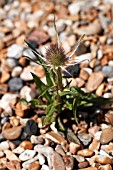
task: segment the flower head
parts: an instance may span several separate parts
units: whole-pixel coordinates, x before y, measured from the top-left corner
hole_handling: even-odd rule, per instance
[[[74,58],[73,60],[72,57],[76,51],[84,37],[84,35],[82,36],[81,37],[77,43],[72,53],[68,56],[65,54],[65,51],[61,45],[59,37],[56,26],[55,21],[55,16],[54,18],[54,27],[56,32],[57,38],[57,44],[51,44],[46,50],[46,56],[44,57],[27,42],[26,42],[28,46],[32,49],[33,53],[38,56],[42,61],[43,59],[43,64],[38,61],[34,61],[38,64],[50,67],[51,68],[56,68],[60,67],[64,70],[69,74],[71,74],[66,70],[65,70],[63,66],[67,65],[68,66],[74,65],[82,62],[83,61],[88,60],[88,61],[90,60],[89,56],[85,56],[85,58],[80,58],[79,56]],[[28,58],[30,59],[29,56]]]

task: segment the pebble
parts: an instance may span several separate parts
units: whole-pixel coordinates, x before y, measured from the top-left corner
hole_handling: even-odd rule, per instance
[[[62,158],[58,153],[54,151],[52,157],[52,162],[53,170],[58,170],[56,169],[61,170],[65,170],[65,166],[64,162]]]
[[[101,170],[112,170],[112,166],[109,164],[105,165],[100,166],[99,170],[100,169]]]
[[[73,170],[74,166],[74,160],[73,156],[69,155],[65,155],[63,158],[65,166],[66,166],[66,170]]]
[[[65,153],[61,145],[57,145],[55,149],[55,151],[61,155],[62,156],[66,155],[65,154]]]
[[[44,138],[40,136],[38,136],[32,135],[30,139],[32,144],[43,144],[44,142]]]
[[[42,164],[42,170],[50,170],[48,166],[44,164],[43,166]]]
[[[78,165],[78,166],[80,169],[88,167],[89,163],[86,161],[82,162],[81,161]]]
[[[72,142],[69,144],[69,150],[72,154],[76,154],[79,149],[80,149],[80,145]]]
[[[113,140],[113,129],[109,128],[105,128],[104,130],[103,128],[100,138],[100,143],[102,144],[106,144]]]
[[[92,139],[90,135],[86,133],[79,133],[78,136],[79,140],[83,143],[84,146],[86,146],[90,143]]]
[[[91,74],[89,78],[87,83],[86,84],[86,89],[90,92],[91,92],[97,89],[97,88],[102,82],[104,78],[104,74],[100,71],[99,72],[93,73]]]
[[[26,141],[21,142],[19,146],[24,148],[25,149],[32,150],[33,148],[33,144],[31,142],[26,140]]]
[[[109,164],[113,164],[113,160],[110,158],[104,155],[97,155],[95,159],[95,161],[99,163],[104,165]]]
[[[22,56],[23,48],[23,47],[17,44],[15,44],[11,45],[8,49],[7,56],[10,58],[18,59]]]
[[[10,77],[10,74],[7,72],[3,71],[1,75],[0,82],[0,83],[4,83],[8,81]]]
[[[23,81],[18,77],[13,77],[15,78],[11,78],[8,83],[9,89],[9,90],[13,92],[16,91],[20,90],[21,89],[23,85]]]
[[[12,152],[13,151],[8,150],[4,150],[5,155],[6,153],[6,158],[11,161],[15,160],[20,162],[20,159],[16,156],[17,155]]]
[[[17,66],[17,60],[13,58],[7,58],[7,60],[6,61],[9,67],[13,68]]]
[[[38,161],[34,161],[36,162],[31,163],[28,169],[29,170],[40,170],[40,163]]]
[[[3,151],[9,149],[9,145],[8,141],[3,141],[5,142],[1,142],[0,145],[0,151]]]
[[[102,72],[107,76],[110,78],[112,78],[113,76],[113,67],[107,66],[103,66],[102,68]]]
[[[38,160],[38,155],[37,155],[33,158],[31,158],[31,159],[24,162],[23,161],[22,167],[26,169],[28,169],[30,165],[30,164]]]
[[[35,156],[36,152],[35,150],[30,150],[26,149],[24,152],[19,155],[19,159],[22,161],[26,161],[31,159]]]
[[[0,169],[2,169],[6,168],[7,159],[4,157],[2,158],[0,158]]]
[[[22,71],[22,67],[18,66],[16,66],[12,71],[12,72],[11,76],[14,77],[16,77],[20,75]]]
[[[89,157],[93,156],[94,153],[95,152],[89,149],[82,149],[84,150],[79,150],[77,153],[77,155],[85,157]]]
[[[2,133],[2,134],[5,139],[12,140],[16,139],[21,135],[22,127],[23,126],[17,126],[19,127],[14,127],[7,129],[3,130]]]
[[[13,149],[13,153],[18,154],[19,154],[23,153],[25,149],[23,147],[19,146],[17,148]]]
[[[98,151],[100,147],[100,142],[98,140],[94,139],[93,139],[92,143],[89,145],[89,149],[93,151]]]
[[[12,170],[16,168],[17,170],[21,170],[21,166],[19,161],[15,160],[13,160],[11,161],[6,163],[6,167],[10,170]]]
[[[55,142],[56,143],[60,144],[66,140],[61,136],[53,131],[52,131],[47,133],[46,132],[45,137]]]
[[[79,13],[79,12],[84,4],[85,4],[84,1],[79,1],[81,2],[75,2],[69,5],[68,8],[69,11],[71,15]]]
[[[43,165],[45,162],[45,157],[40,153],[38,153],[38,156],[40,165]]]
[[[1,159],[4,155],[4,152],[2,151],[0,151],[0,157]]]

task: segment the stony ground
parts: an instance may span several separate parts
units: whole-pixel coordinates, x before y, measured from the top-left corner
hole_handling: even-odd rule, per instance
[[[71,86],[76,85],[80,87],[87,92],[92,92],[98,95],[106,98],[113,97],[113,0],[63,0],[62,2],[59,0],[53,1],[21,0],[0,0],[0,83],[0,170],[75,170],[112,170],[113,166],[113,118],[112,103],[108,109],[104,110],[100,108],[95,108],[88,116],[87,112],[81,112],[79,115],[79,124],[77,125],[73,122],[68,129],[68,133],[67,137],[56,129],[55,123],[44,129],[41,123],[41,115],[44,114],[44,110],[31,110],[29,105],[25,106],[17,98],[24,98],[28,101],[38,96],[37,90],[30,73],[31,71],[41,78],[41,80],[45,81],[45,73],[42,67],[27,60],[24,56],[28,55],[35,60],[34,56],[26,46],[23,40],[26,40],[39,50],[45,55],[45,47],[56,42],[56,34],[53,25],[53,18],[55,13],[56,19],[56,24],[62,45],[67,52],[71,51],[81,35],[85,34],[84,40],[77,51],[76,56],[83,57],[87,55],[92,59],[89,63],[84,62],[79,65],[80,72],[77,78],[72,78]],[[76,73],[76,67],[71,68],[71,73]]]

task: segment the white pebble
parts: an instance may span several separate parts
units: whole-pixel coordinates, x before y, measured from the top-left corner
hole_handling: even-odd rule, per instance
[[[19,59],[22,55],[23,47],[17,44],[15,44],[11,45],[8,49],[7,56],[11,58]]]
[[[29,160],[24,162],[22,165],[22,167],[28,170],[28,168],[32,162],[39,160],[38,159],[38,155],[35,156],[35,157]]]
[[[4,156],[4,152],[2,151],[0,151],[0,158]]]
[[[6,150],[9,149],[9,145],[8,141],[3,141],[5,142],[1,142],[0,145],[0,151]]]
[[[43,163],[41,170],[50,170],[48,166],[44,164]]]
[[[20,75],[22,71],[22,67],[18,66],[16,67],[12,70],[12,77],[16,77]]]
[[[13,150],[13,153],[19,154],[23,153],[25,149],[23,147],[19,146]]]
[[[94,136],[96,140],[100,140],[100,138],[102,131],[97,131],[99,132],[96,132]]]
[[[40,153],[38,153],[38,156],[40,165],[43,165],[45,162],[45,157]]]
[[[25,150],[21,155],[20,153],[19,158],[21,161],[25,161],[30,159],[33,158],[36,153],[36,151],[32,150]]]

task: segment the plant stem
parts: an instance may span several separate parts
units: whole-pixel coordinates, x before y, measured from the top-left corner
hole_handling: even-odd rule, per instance
[[[62,91],[63,90],[62,79],[62,74],[61,69],[62,68],[58,67],[57,72],[58,85],[58,90]]]

